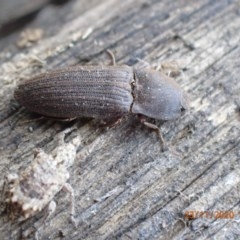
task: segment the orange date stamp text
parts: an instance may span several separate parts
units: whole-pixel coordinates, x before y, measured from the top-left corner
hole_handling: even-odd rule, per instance
[[[190,220],[199,218],[216,219],[232,219],[237,215],[232,211],[205,211],[189,210],[184,212],[184,218]]]

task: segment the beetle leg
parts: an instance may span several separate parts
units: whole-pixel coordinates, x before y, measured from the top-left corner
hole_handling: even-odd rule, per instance
[[[112,65],[115,66],[116,64],[116,60],[114,55],[112,51],[108,49],[106,50],[110,57],[112,61]]]
[[[160,140],[162,146],[162,150],[163,152],[167,150],[166,144],[163,137],[159,127],[157,125],[147,122],[143,122],[143,124],[149,128],[154,130],[154,132],[155,130]]]
[[[112,128],[120,124],[122,120],[122,117],[118,117],[120,118],[116,118],[109,121],[108,119],[108,121],[102,120],[102,124],[101,124],[103,127]]]
[[[166,61],[162,62],[157,65],[155,69],[156,71],[160,71],[167,75],[169,77],[176,77],[180,75],[181,74],[183,74],[183,70],[186,69],[187,63],[185,61],[178,59],[180,60]]]
[[[155,131],[157,134],[160,140],[162,148],[162,151],[166,151],[167,149],[166,144],[163,137],[159,127],[156,125],[152,123],[148,122],[147,121],[145,117],[141,115],[138,115],[138,117],[141,123],[145,125],[147,127]]]

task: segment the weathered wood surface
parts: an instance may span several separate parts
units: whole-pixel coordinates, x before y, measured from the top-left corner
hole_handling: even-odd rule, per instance
[[[56,138],[57,133],[74,124],[45,120],[27,123],[21,123],[37,116],[13,107],[12,103],[14,87],[26,77],[57,67],[78,64],[109,64],[110,60],[106,53],[106,49],[110,49],[115,53],[118,64],[136,64],[136,57],[155,65],[162,61],[180,60],[186,63],[185,71],[176,80],[189,94],[191,101],[191,109],[186,115],[175,121],[163,123],[161,127],[166,141],[178,154],[173,151],[161,152],[156,136],[139,124],[135,118],[131,117],[116,127],[107,131],[101,131],[96,120],[82,120],[75,122],[79,133],[84,140],[80,148],[86,147],[97,138],[101,138],[102,143],[85,158],[79,155],[70,171],[71,177],[69,182],[74,186],[76,198],[76,216],[80,224],[76,230],[69,220],[69,201],[62,192],[56,196],[57,206],[56,212],[38,232],[38,239],[236,239],[240,239],[240,208],[239,204],[240,160],[240,65],[239,61],[240,53],[240,3],[236,0],[169,1],[145,0],[85,0],[81,1],[70,1],[61,6],[47,5],[28,24],[0,40],[1,51],[0,56],[0,110],[1,186],[3,186],[4,176],[10,172],[17,172],[30,164],[33,158],[33,148],[40,147],[50,153],[57,143]],[[4,198],[1,197],[0,239],[20,239],[24,237],[30,239],[34,237],[34,225],[37,229],[42,222],[43,212],[22,223],[9,221],[4,211]],[[31,44],[20,48],[16,45],[23,30],[36,28],[43,30],[43,36]],[[235,217],[229,220],[226,215],[221,218],[201,216],[191,220],[184,216],[186,211],[225,212],[235,212]]]

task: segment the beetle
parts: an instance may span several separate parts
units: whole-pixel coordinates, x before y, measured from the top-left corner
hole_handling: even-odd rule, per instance
[[[174,80],[159,71],[154,70],[148,67],[142,68],[137,68],[125,65],[121,66],[116,66],[114,55],[109,51],[113,61],[113,66],[76,66],[64,68],[41,74],[20,84],[15,91],[14,95],[16,100],[27,109],[47,117],[62,119],[71,119],[81,117],[88,117],[101,119],[106,121],[119,119],[128,114],[137,114],[143,124],[152,129],[157,131],[162,143],[164,142],[159,129],[156,125],[147,121],[145,117],[160,120],[169,120],[174,119],[180,116],[182,112],[186,110],[188,106],[188,102],[186,94]]]

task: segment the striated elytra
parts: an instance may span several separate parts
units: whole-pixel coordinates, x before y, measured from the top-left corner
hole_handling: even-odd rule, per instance
[[[91,117],[106,120],[120,118],[125,115],[131,113],[140,115],[160,120],[169,120],[174,119],[180,116],[182,111],[187,108],[187,96],[176,82],[162,73],[158,71],[147,68],[143,69],[137,69],[127,66],[74,66],[53,71],[39,75],[19,85],[15,91],[15,99],[22,105],[29,110],[48,117],[63,119],[67,119],[81,117]]]

